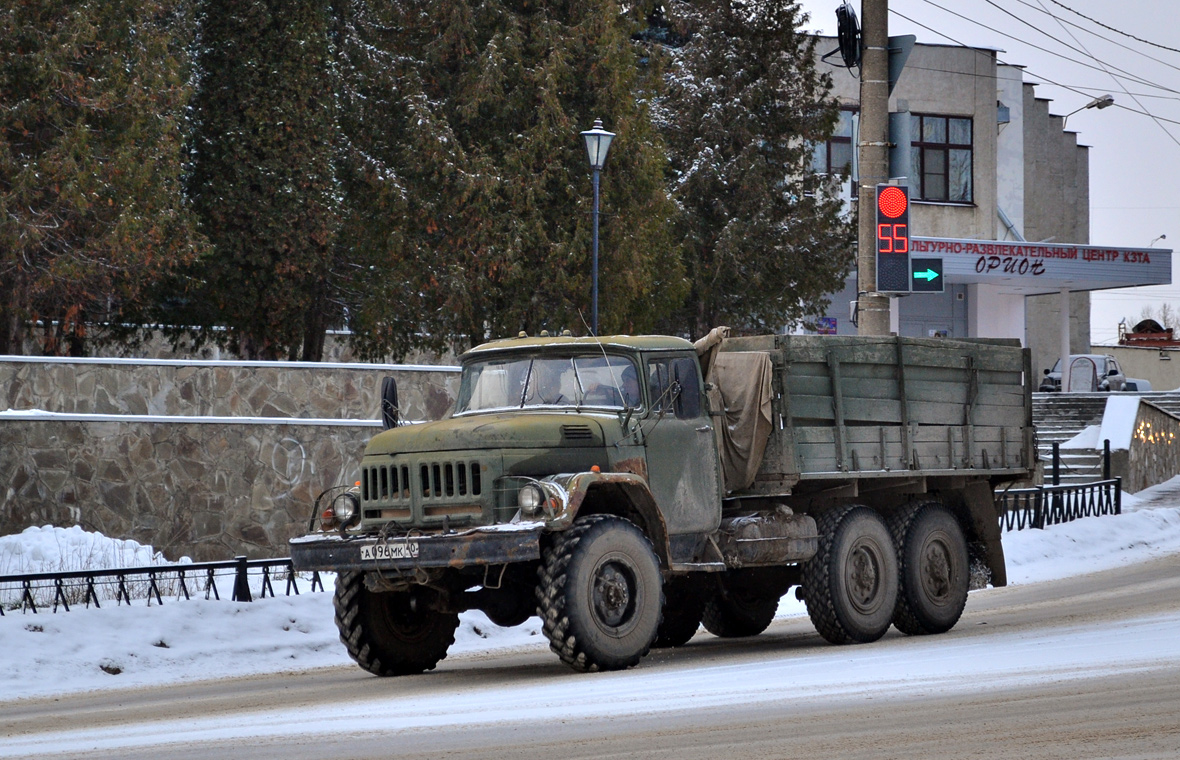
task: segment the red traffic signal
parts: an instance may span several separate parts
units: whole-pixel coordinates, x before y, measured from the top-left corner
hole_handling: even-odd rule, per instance
[[[908,188],[894,185],[878,185],[876,211],[877,273],[877,292],[910,292],[910,272],[909,207]]]
[[[896,219],[908,210],[908,193],[899,186],[886,186],[878,193],[878,209],[889,219]]]

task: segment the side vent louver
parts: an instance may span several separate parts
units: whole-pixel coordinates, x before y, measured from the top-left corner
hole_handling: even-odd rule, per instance
[[[593,438],[593,434],[591,428],[586,425],[563,425],[561,429],[564,438],[568,440],[589,440]]]

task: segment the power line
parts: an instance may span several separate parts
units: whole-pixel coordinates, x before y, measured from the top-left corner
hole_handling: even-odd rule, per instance
[[[1180,67],[1172,64],[1148,54],[1131,46],[1124,44],[1078,24],[1055,17],[1049,14],[1060,23],[1063,23],[1082,31],[1106,42],[1129,51],[1153,61],[1176,70],[1180,71]],[[1026,0],[1015,0],[1019,3],[1039,12],[1043,13],[1047,12],[1043,8],[1039,8]]]
[[[1150,116],[1172,141],[1180,148],[1180,142],[1163,124],[1161,120],[1154,115],[1147,111],[1146,107],[1134,96],[1130,96],[1138,106]],[[1061,25],[1063,29],[1090,57],[1101,65],[1106,68],[1102,61],[1093,56],[1069,29],[1063,23]],[[1130,91],[1114,75],[1107,72],[1119,87],[1123,89],[1126,94],[1130,95]],[[1045,12],[1060,23],[1058,19],[1045,8]]]
[[[947,13],[1007,38],[1062,59],[1079,65],[1109,74],[1109,70],[1062,54],[990,26],[938,4],[932,0],[921,0],[924,2]],[[1124,73],[1127,79],[1136,83],[1180,95],[1180,91],[1156,83],[1120,69],[1115,69]],[[891,9],[891,12],[914,23],[918,23]],[[1062,42],[1071,49],[1077,49]]]
[[[961,46],[969,48],[972,46],[918,21],[890,8],[889,12],[921,28]],[[1075,93],[1081,95],[1089,97],[1088,93],[1074,86],[1068,85],[1037,73],[1026,67],[1022,67],[1026,73],[1033,77]],[[1116,102],[1112,104],[1117,108],[1141,115],[1147,116],[1166,122],[1180,125],[1180,121],[1159,117],[1155,117],[1149,113],[1137,110]],[[1005,65],[1014,65],[1002,60],[997,57],[997,61]]]
[[[1065,5],[1057,0],[1049,0],[1053,3],[1088,21],[1108,30],[1146,44],[1169,51],[1180,53],[1180,49],[1170,47],[1144,39],[1105,24],[1075,10]]]

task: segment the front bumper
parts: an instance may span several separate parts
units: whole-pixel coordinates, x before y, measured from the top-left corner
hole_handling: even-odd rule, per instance
[[[540,559],[540,537],[544,527],[539,523],[526,523],[476,528],[458,533],[382,538],[370,535],[346,536],[315,534],[292,539],[289,544],[293,568],[297,571],[349,571],[412,570],[416,568],[458,568],[506,564]]]

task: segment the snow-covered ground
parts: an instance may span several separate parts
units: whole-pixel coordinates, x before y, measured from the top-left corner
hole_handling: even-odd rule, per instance
[[[164,599],[164,604],[148,606],[142,598],[130,606],[105,602],[100,610],[73,604],[69,612],[31,614],[9,609],[0,620],[0,644],[4,665],[0,670],[0,700],[262,673],[278,673],[352,664],[336,636],[330,593],[311,593],[305,580],[302,595],[244,602]],[[1124,496],[1124,515],[1079,520],[1062,526],[1006,534],[1004,540],[1010,584],[1028,584],[1106,569],[1180,552],[1180,477],[1134,496]],[[32,528],[19,535],[0,537],[0,574],[66,569],[83,560],[90,566],[126,566],[160,560],[151,547],[110,539],[75,528]],[[451,656],[508,649],[548,650],[537,618],[509,630],[493,625],[481,612],[464,613]],[[1175,619],[1133,621],[1124,633],[1141,644],[1138,655],[1172,656],[1158,647],[1173,646]],[[802,605],[789,593],[780,605],[779,617],[805,615]],[[931,648],[930,679],[953,653]],[[789,679],[796,689],[806,675],[806,665],[795,660]],[[1100,670],[1107,647],[1096,639],[1091,663]],[[1047,649],[1039,645],[1027,655],[1043,663]],[[1006,657],[1020,659],[1020,642],[1010,643]],[[815,677],[822,680],[825,666],[817,660]],[[824,662],[836,654],[815,655]],[[912,661],[896,667],[914,668]],[[963,677],[962,665],[953,672]],[[333,580],[324,579],[330,592]],[[14,600],[11,590],[2,597]]]

